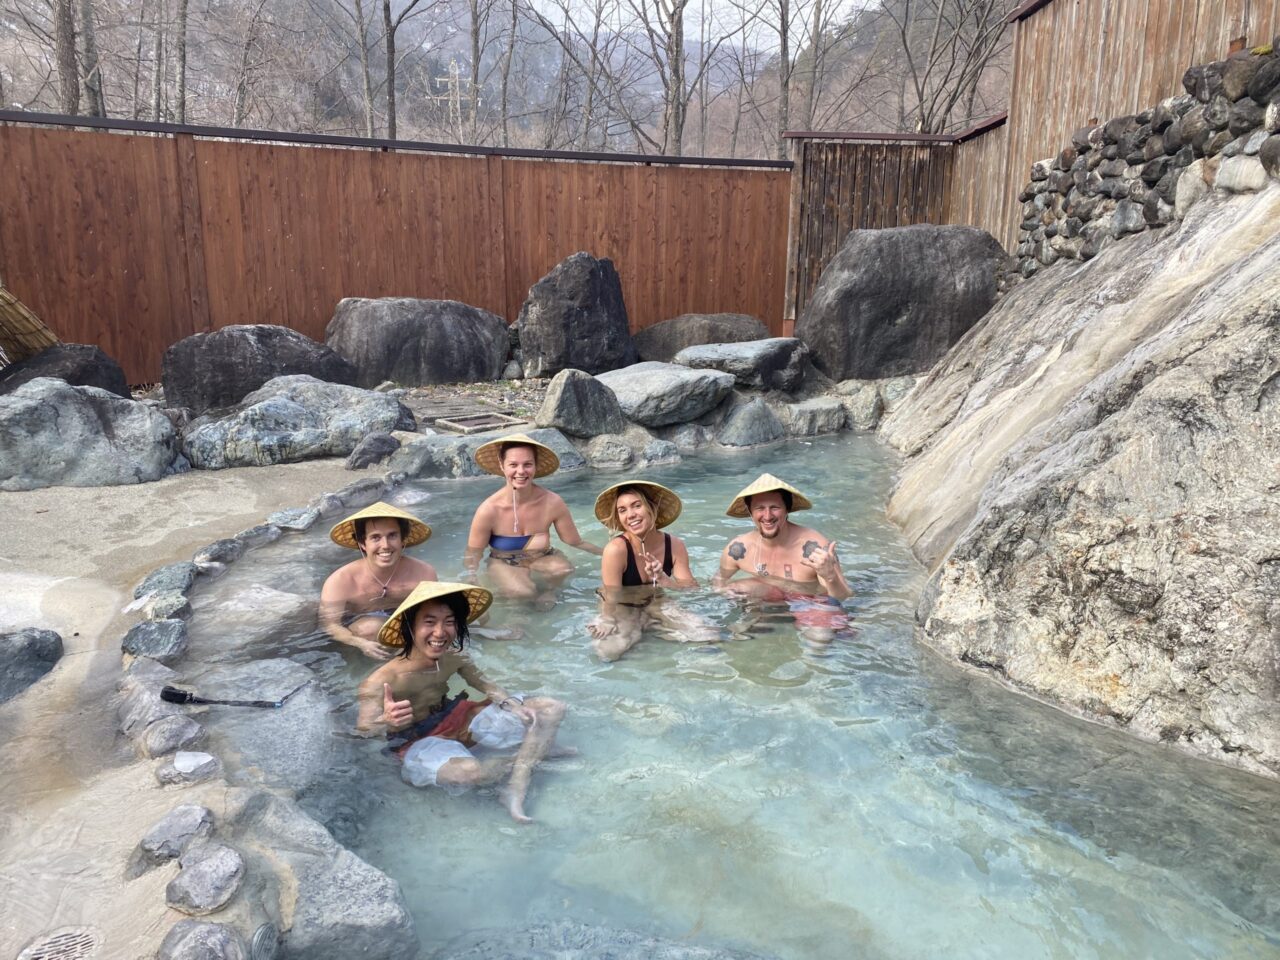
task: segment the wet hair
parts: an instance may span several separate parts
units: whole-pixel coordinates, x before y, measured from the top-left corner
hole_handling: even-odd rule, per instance
[[[454,645],[458,651],[463,650],[469,637],[468,618],[471,610],[465,594],[454,592],[433,599],[443,603],[448,607],[455,620],[457,632]],[[400,656],[406,658],[411,654],[414,645],[413,628],[421,602],[403,613],[399,624],[403,645]]]
[[[775,492],[779,494],[787,511],[791,512],[793,508],[793,496],[791,492],[784,489],[769,491],[762,491],[761,493]],[[744,501],[749,510],[751,507],[752,495],[744,498]]]
[[[648,489],[638,485],[626,485],[617,489],[613,502],[613,510],[609,525],[614,529],[621,529],[617,514],[617,501],[624,494],[633,494],[639,496],[648,507],[651,519],[656,526],[658,505],[651,497]]]
[[[408,520],[398,517],[367,517],[354,520],[354,533],[356,541],[363,552],[363,543],[366,537],[366,526],[369,520],[388,519],[393,519],[397,521],[400,529],[402,540],[407,540],[410,532],[410,524]]]

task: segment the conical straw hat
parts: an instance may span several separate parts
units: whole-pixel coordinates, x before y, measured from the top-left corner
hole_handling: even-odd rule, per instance
[[[379,642],[388,646],[403,646],[404,642],[401,625],[405,617],[412,617],[414,609],[423,603],[456,593],[464,594],[469,609],[467,622],[471,623],[488,609],[493,599],[492,593],[485,588],[458,582],[424,581],[419,583],[381,628],[378,635]]]
[[[741,491],[732,502],[726,512],[728,516],[742,518],[750,517],[750,511],[746,503],[747,497],[772,491],[788,491],[792,496],[793,503],[790,511],[795,511],[812,508],[812,502],[795,487],[771,474],[762,475]]]
[[[487,472],[499,476],[503,476],[500,461],[500,450],[503,445],[519,445],[532,447],[536,452],[536,464],[535,479],[547,476],[555,472],[559,466],[559,458],[551,448],[522,433],[505,436],[489,442],[476,449],[474,456],[476,463]]]
[[[376,502],[341,521],[330,530],[330,538],[339,545],[351,549],[359,549],[355,534],[356,520],[381,519],[402,519],[409,522],[409,532],[404,541],[404,547],[412,547],[425,541],[432,535],[431,527],[405,511],[384,502]]]
[[[595,517],[611,530],[619,529],[616,511],[616,502],[621,489],[629,487],[643,488],[647,499],[652,503],[656,503],[655,514],[655,528],[666,527],[678,518],[682,510],[682,502],[678,495],[666,487],[651,481],[632,480],[619,483],[609,487],[598,496],[594,506]]]

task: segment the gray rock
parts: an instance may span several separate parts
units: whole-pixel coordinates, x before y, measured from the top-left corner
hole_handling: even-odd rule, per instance
[[[346,461],[346,468],[352,470],[363,469],[382,462],[400,448],[401,444],[397,438],[387,433],[372,433],[365,436],[356,446]]]
[[[566,369],[576,369],[595,374],[636,363],[637,353],[631,335],[619,277],[611,261],[580,252],[568,257],[534,285],[521,308],[517,322],[525,377],[547,377]]]
[[[770,335],[767,326],[757,318],[741,314],[685,314],[645,327],[633,336],[640,360],[670,362],[683,349],[698,345],[732,343],[767,339]]]
[[[339,303],[325,333],[326,343],[355,366],[357,386],[370,387],[389,379],[406,386],[459,382],[494,381],[501,377],[509,352],[507,324],[495,314],[454,301],[405,298],[344,298]]]
[[[215,753],[228,758],[232,780],[247,780],[299,791],[326,777],[342,758],[345,741],[334,737],[333,705],[315,675],[305,664],[278,658],[212,667],[198,678],[201,695],[212,699],[276,700],[301,687],[282,708],[270,710],[216,710],[203,715],[209,745]]]
[[[242,556],[245,548],[243,542],[235,538],[223,538],[215,541],[200,549],[193,557],[192,562],[199,568],[212,564],[229,564],[234,562]]]
[[[1264,141],[1259,150],[1258,157],[1268,175],[1273,178],[1280,178],[1280,136],[1270,136]]]
[[[845,427],[847,416],[845,408],[838,397],[825,396],[812,398],[798,403],[782,403],[770,404],[789,436],[810,436],[838,432]]]
[[[1267,131],[1263,130],[1256,130],[1243,138],[1243,144],[1241,152],[1247,156],[1256,156],[1259,152],[1268,135]]]
[[[593,468],[604,470],[619,470],[630,466],[634,460],[634,455],[630,446],[622,436],[604,434],[592,438],[587,444],[584,453],[588,465]]]
[[[732,374],[738,387],[748,389],[795,391],[800,387],[804,376],[808,351],[804,344],[797,338],[771,338],[728,344],[710,344],[685,348],[675,355],[674,363],[696,369],[713,369]]]
[[[123,696],[117,709],[118,729],[127,736],[137,739],[152,724],[162,718],[175,715],[185,715],[185,708],[161,700],[158,693],[163,685],[176,679],[176,674],[156,661],[140,657],[128,668],[119,685]]]
[[[1268,177],[1262,161],[1255,156],[1237,156],[1224,160],[1216,175],[1215,187],[1232,193],[1255,192],[1266,186]]]
[[[837,393],[841,395],[850,428],[857,430],[874,430],[880,421],[884,408],[878,382],[873,380],[846,380],[837,385]]]
[[[889,378],[879,382],[878,386],[882,401],[884,413],[887,415],[895,411],[902,401],[909,396],[919,382],[919,378],[911,376]]]
[[[501,379],[506,380],[520,380],[524,378],[522,363],[514,359],[507,362],[503,369]]]
[[[643,447],[639,456],[642,466],[680,462],[682,458],[679,447],[672,441],[655,438]]]
[[[1267,104],[1271,102],[1273,95],[1280,86],[1280,57],[1272,56],[1265,59],[1248,83],[1248,95],[1259,104]]]
[[[1210,189],[1209,185],[1205,178],[1205,161],[1198,160],[1189,165],[1177,181],[1174,204],[1176,219],[1183,220],[1186,216],[1187,212],[1202,198],[1209,193]]]
[[[268,523],[282,530],[304,531],[310,528],[319,518],[319,511],[312,508],[288,508],[268,515]]]
[[[212,812],[205,807],[197,804],[182,804],[175,807],[148,830],[137,846],[126,870],[126,878],[132,879],[163,863],[179,858],[193,842],[208,838],[214,830],[214,818]]]
[[[1275,777],[1280,774],[1280,712],[1276,711],[1275,643],[1280,627],[1280,505],[1275,497],[1276,465],[1280,460],[1280,383],[1275,376],[1280,347],[1280,219],[1275,186],[1256,196],[1213,195],[1196,206],[1176,230],[1138,235],[1083,269],[1058,276],[1052,289],[1014,288],[881,427],[881,437],[908,455],[888,509],[931,574],[916,613],[924,640],[942,653],[985,669],[1022,688],[1130,730]]]
[[[1118,239],[1125,234],[1142,232],[1147,226],[1143,213],[1142,205],[1129,200],[1122,200],[1115,211],[1112,220],[1112,235]]]
[[[1232,136],[1242,136],[1262,127],[1265,119],[1265,107],[1247,98],[1234,104],[1231,109],[1228,129]]]
[[[59,634],[53,631],[36,628],[28,628],[19,631],[0,633],[0,703],[13,698],[48,673],[63,655],[63,642]]]
[[[1234,56],[1227,59],[1222,72],[1222,84],[1223,96],[1229,101],[1237,101],[1247,95],[1249,84],[1263,62],[1262,58],[1245,54],[1245,56]]]
[[[704,425],[693,423],[676,425],[666,432],[665,439],[673,443],[681,453],[692,453],[704,448],[713,442],[714,438]]]
[[[734,406],[717,432],[716,439],[722,445],[740,447],[760,445],[781,439],[787,434],[783,424],[761,397],[755,397],[749,401]]]
[[[209,333],[199,333],[176,342],[166,350],[162,363],[162,376],[167,407],[188,407],[196,417],[209,410],[230,407],[275,378],[291,375],[307,375],[318,380],[350,385],[355,383],[356,370],[349,362],[329,348],[290,328],[265,324],[227,326]]]
[[[139,745],[144,755],[151,758],[157,758],[192,746],[203,736],[203,727],[189,716],[175,714],[157,719],[148,725],[140,736]]]
[[[695,420],[715,408],[732,390],[734,379],[732,375],[713,370],[695,370],[679,365],[650,361],[602,374],[597,378],[614,393],[625,416],[635,422],[651,428]]]
[[[233,927],[223,924],[187,919],[178,922],[169,930],[161,944],[156,960],[248,960],[250,954],[242,937]]]
[[[187,786],[209,780],[221,774],[222,768],[220,761],[209,753],[179,751],[173,758],[159,765],[155,771],[155,777],[162,786]]]
[[[1266,109],[1264,115],[1263,129],[1269,134],[1275,134],[1280,132],[1280,101],[1269,103]]]
[[[153,595],[171,593],[187,594],[193,584],[198,573],[198,567],[193,563],[184,561],[167,565],[154,570],[135,587],[133,594],[135,599],[140,599]]]
[[[166,664],[177,661],[185,652],[187,645],[187,624],[178,618],[169,620],[151,620],[138,623],[128,631],[121,644],[123,652],[135,656],[147,657]]]
[[[235,539],[241,543],[247,549],[252,549],[278,540],[283,535],[280,527],[272,523],[263,523],[247,529],[236,534]]]
[[[203,842],[187,848],[179,859],[180,872],[166,887],[166,901],[169,907],[191,916],[201,916],[216,912],[226,906],[235,895],[243,881],[245,866],[242,856],[234,848],[218,843]]]
[[[162,620],[175,619],[186,620],[190,618],[192,610],[188,597],[181,593],[162,593],[151,595],[149,600],[143,605],[143,612],[146,619],[151,620]]]
[[[0,369],[0,395],[7,394],[28,382],[43,377],[57,378],[73,386],[93,386],[126,399],[131,399],[128,383],[121,367],[97,346],[59,343],[46,348],[33,356]]]
[[[368,960],[400,960],[418,955],[418,943],[412,919],[397,883],[338,844],[327,830],[285,799],[263,793],[248,799],[236,824],[244,843],[289,871],[288,885],[295,893],[292,920],[283,943],[284,955],[293,960],[329,960],[336,957],[359,957]]]
[[[240,407],[222,419],[202,418],[192,423],[183,437],[183,453],[198,470],[295,462],[316,457],[349,455],[366,434],[395,430],[401,418],[401,407],[395,397],[340,384],[325,383],[312,377],[299,375],[277,378],[245,397]]]
[[[589,374],[579,370],[567,369],[560,372],[550,381],[542,406],[535,417],[535,423],[540,427],[556,428],[569,435],[580,437],[593,437],[600,434],[621,433],[626,425],[622,411],[612,390]]]
[[[95,387],[72,386],[59,379],[44,377],[31,380],[0,397],[0,490],[14,491],[56,486],[99,486],[155,481],[173,470],[178,456],[177,436],[168,418],[150,407]]]
[[[812,297],[796,325],[796,336],[809,346],[815,365],[833,379],[874,378],[926,370],[995,302],[997,273],[1008,260],[1002,248],[988,233],[971,227],[917,225],[898,228],[852,231],[824,270]]]

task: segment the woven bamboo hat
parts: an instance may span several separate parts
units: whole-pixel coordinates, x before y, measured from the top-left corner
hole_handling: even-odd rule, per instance
[[[812,508],[812,502],[795,487],[771,474],[766,473],[762,475],[741,491],[732,502],[726,512],[728,516],[742,518],[750,517],[750,510],[746,502],[747,497],[773,491],[788,491],[792,497],[791,511],[795,511]]]
[[[655,528],[666,527],[678,518],[682,510],[682,501],[673,491],[655,482],[638,480],[631,480],[615,484],[603,491],[597,498],[594,509],[595,516],[610,530],[619,530],[616,509],[616,504],[619,494],[623,488],[635,487],[642,488],[646,497],[650,503],[655,505]]]
[[[503,445],[518,445],[532,447],[535,451],[536,463],[535,480],[547,476],[555,472],[559,466],[559,458],[551,448],[531,438],[525,434],[521,433],[501,437],[482,445],[475,451],[474,458],[477,464],[488,473],[503,476],[500,462],[501,456],[500,452]]]
[[[356,537],[356,521],[374,519],[403,519],[409,522],[409,532],[404,541],[404,547],[411,547],[426,541],[432,534],[431,528],[425,523],[408,513],[387,503],[379,501],[344,519],[333,527],[330,532],[330,539],[339,545],[351,549],[359,549]]]
[[[414,610],[423,603],[456,593],[464,595],[469,608],[467,622],[471,623],[488,609],[493,599],[492,593],[485,588],[458,582],[424,581],[419,583],[381,628],[378,635],[379,642],[388,646],[404,646],[401,624],[406,617],[412,617]]]

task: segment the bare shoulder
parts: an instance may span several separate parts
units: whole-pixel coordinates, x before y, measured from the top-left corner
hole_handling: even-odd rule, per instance
[[[371,672],[359,685],[357,693],[361,696],[367,696],[374,693],[380,693],[383,683],[395,684],[401,674],[393,661],[381,665]]]
[[[796,530],[793,542],[800,547],[803,556],[808,557],[815,549],[828,547],[830,543],[829,539],[819,532],[811,528],[801,527]]]
[[[406,572],[415,575],[424,580],[433,580],[438,579],[436,571],[433,565],[425,561],[406,556],[403,561],[405,565]]]
[[[619,536],[611,536],[603,548],[603,556],[610,557],[617,556],[625,553],[625,543],[623,538]]]
[[[724,552],[727,556],[736,561],[741,561],[745,558],[747,551],[747,534],[732,539],[727,545]]]
[[[353,560],[341,566],[327,577],[321,591],[326,595],[338,598],[350,592],[355,587],[354,572],[359,564],[359,560]]]

